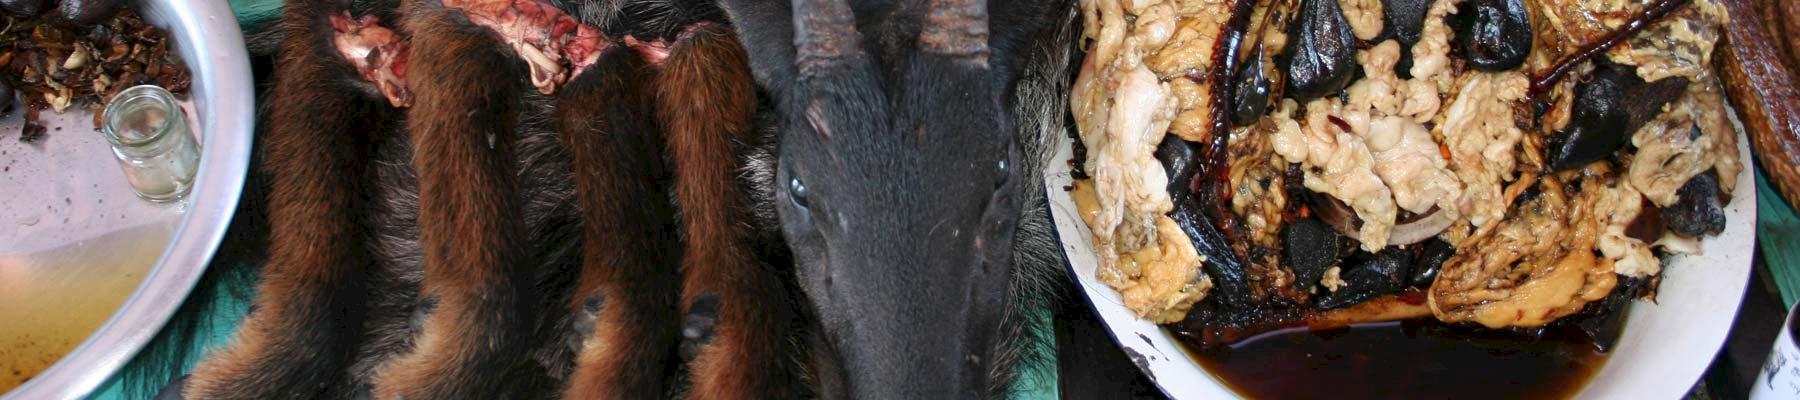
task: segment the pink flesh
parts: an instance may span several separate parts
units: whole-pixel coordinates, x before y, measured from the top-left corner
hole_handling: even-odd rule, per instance
[[[643,41],[629,35],[624,38],[625,45],[637,51],[643,59],[656,66],[661,66],[668,56],[673,45],[670,41],[660,39],[653,41]],[[693,36],[698,31],[713,26],[713,22],[703,21],[686,26],[675,38],[675,42],[683,41]]]
[[[660,66],[664,61],[668,57],[671,45],[668,41],[663,40],[649,41],[643,41],[639,40],[633,36],[628,35],[624,41],[627,46],[637,51],[643,59],[647,61],[651,64]]]
[[[542,94],[551,94],[570,77],[577,75],[593,64],[610,43],[601,32],[577,21],[560,10],[539,0],[442,0],[444,6],[462,11],[472,23],[494,30],[530,66],[533,84]]]
[[[560,10],[539,0],[442,0],[444,6],[462,11],[473,24],[495,31],[530,68],[533,85],[542,94],[553,94],[557,88],[595,63],[599,54],[614,44],[599,31],[574,19]],[[373,15],[353,19],[347,12],[330,18],[335,31],[334,44],[339,52],[396,107],[408,107],[413,99],[405,84],[405,68],[408,56],[408,43],[394,31],[378,25],[382,21]],[[661,65],[668,56],[673,43],[666,40],[642,41],[628,35],[623,41],[653,65]],[[714,24],[708,21],[687,26],[676,38],[677,43]]]
[[[330,21],[335,32],[333,43],[337,50],[356,68],[363,78],[374,84],[394,107],[408,107],[413,98],[405,85],[405,69],[408,56],[408,43],[392,30],[378,25],[381,21],[378,17],[370,16],[354,19],[347,13],[331,16]]]

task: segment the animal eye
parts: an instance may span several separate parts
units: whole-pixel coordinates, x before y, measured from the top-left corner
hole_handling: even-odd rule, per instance
[[[790,181],[788,190],[790,199],[797,205],[803,208],[808,207],[806,196],[806,188],[799,178],[791,178]]]
[[[997,177],[995,181],[996,190],[997,189],[1005,185],[1010,175],[1010,170],[1008,160],[1002,159],[997,164]]]

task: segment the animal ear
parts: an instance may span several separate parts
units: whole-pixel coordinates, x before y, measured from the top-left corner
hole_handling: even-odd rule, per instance
[[[988,67],[989,45],[989,20],[986,0],[930,0],[918,39],[920,49],[926,54],[942,56],[950,60],[984,69]]]
[[[789,4],[785,2],[758,0],[722,0],[719,4],[737,31],[740,42],[748,54],[753,75],[766,89],[779,94],[795,81],[794,59],[795,55],[793,20]]]

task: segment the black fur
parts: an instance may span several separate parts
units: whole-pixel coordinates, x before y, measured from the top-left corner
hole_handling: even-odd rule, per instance
[[[1070,2],[989,1],[986,68],[918,51],[924,5],[874,1],[765,2],[725,1],[724,5],[751,55],[754,73],[781,115],[780,148],[772,160],[760,160],[764,204],[778,212],[789,246],[796,251],[798,279],[819,319],[821,336],[813,338],[814,385],[825,395],[959,397],[1002,395],[1024,365],[1043,365],[1050,347],[1041,323],[1057,297],[1062,261],[1046,217],[1040,171],[1047,155],[1046,138],[1063,131],[1075,13]],[[1010,171],[994,172],[995,162],[1006,162]],[[909,385],[928,380],[936,385]]]

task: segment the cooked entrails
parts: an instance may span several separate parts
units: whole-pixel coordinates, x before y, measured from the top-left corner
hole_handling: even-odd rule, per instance
[[[1491,327],[1538,327],[1563,318],[1617,313],[1598,300],[1651,294],[1662,268],[1658,253],[1695,253],[1697,240],[1724,230],[1724,205],[1740,174],[1736,132],[1724,115],[1724,95],[1710,59],[1729,17],[1715,0],[1221,0],[1196,2],[1084,0],[1089,53],[1071,95],[1086,180],[1075,183],[1076,202],[1093,233],[1101,280],[1119,290],[1127,307],[1153,322],[1171,324],[1204,346],[1228,343],[1269,329],[1302,325],[1318,327],[1419,317]]]

